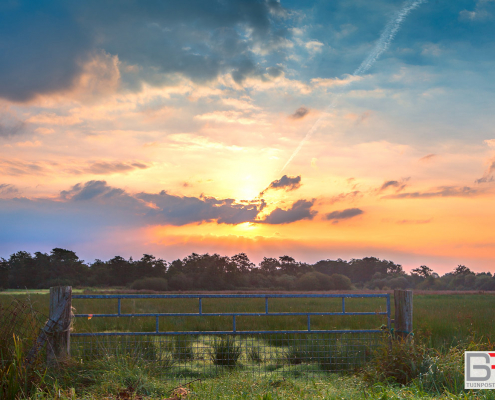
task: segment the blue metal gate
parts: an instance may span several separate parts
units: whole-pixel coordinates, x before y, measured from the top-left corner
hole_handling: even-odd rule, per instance
[[[118,356],[134,357],[160,365],[166,375],[177,377],[193,377],[214,375],[226,367],[231,368],[238,367],[247,371],[282,374],[290,373],[311,375],[327,371],[342,371],[359,367],[370,358],[374,347],[378,345],[384,331],[389,332],[391,325],[390,294],[152,294],[116,294],[112,295],[72,295],[73,300],[118,300],[113,312],[87,313],[75,314],[76,319],[75,328],[71,335],[71,352],[73,356],[88,359],[105,356]],[[182,303],[197,299],[196,310],[190,312],[123,312],[123,302],[157,299],[161,308],[169,300]],[[331,329],[321,326],[314,328],[311,321],[316,317],[339,318],[350,317],[361,318],[365,316],[377,316],[384,319],[383,325],[358,329]],[[254,329],[239,329],[239,321],[251,317],[292,317],[305,319],[305,329],[269,329],[262,327]],[[219,312],[205,311],[204,300],[219,299],[216,304],[231,304],[242,299],[257,299],[258,305],[263,302],[264,310]],[[291,299],[318,301],[320,306],[326,307],[324,301],[328,300],[334,308],[338,300],[338,310],[307,310],[287,311],[273,310],[273,302],[289,302]],[[222,328],[213,330],[201,329],[173,329],[185,325],[184,318],[190,318],[203,320],[214,317],[231,317],[231,329]],[[358,311],[346,309],[346,300],[357,298],[364,299],[378,298],[384,301],[377,310]],[[118,331],[112,323],[104,324],[96,323],[100,318],[121,321],[126,318],[131,321],[124,331]],[[146,321],[146,329],[137,330],[134,321]],[[77,320],[86,319],[82,331]],[[177,321],[170,325],[169,319]],[[151,329],[150,318],[154,320]],[[166,329],[161,328],[160,320]]]

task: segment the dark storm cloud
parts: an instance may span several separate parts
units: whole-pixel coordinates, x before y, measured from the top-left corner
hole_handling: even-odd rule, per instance
[[[297,200],[289,209],[285,210],[280,208],[277,208],[273,211],[261,222],[268,224],[285,224],[294,222],[305,219],[312,220],[315,215],[317,214],[317,210],[311,210],[311,208],[314,204],[315,200]]]
[[[357,208],[349,208],[351,209],[347,209],[339,211],[334,211],[330,213],[326,214],[325,219],[330,220],[334,220],[347,219],[360,215],[364,213],[361,209]]]
[[[269,190],[274,189],[272,190],[282,189],[286,191],[292,191],[298,189],[301,185],[301,176],[291,177],[285,175],[278,180],[273,181],[264,191],[259,194],[262,195]]]
[[[482,192],[479,190],[468,187],[444,186],[436,188],[432,191],[422,192],[412,192],[402,193],[384,196],[381,198],[386,199],[401,199],[424,198],[447,197],[469,197],[476,196]]]
[[[268,53],[274,51],[272,61],[276,66],[279,45],[289,35],[288,31],[277,26],[276,21],[287,16],[280,4],[272,1],[251,1],[239,0],[219,1],[185,0],[178,2],[154,0],[116,2],[108,0],[92,0],[81,2],[54,0],[49,1],[19,0],[2,7],[0,14],[0,46],[3,56],[0,65],[0,96],[15,101],[26,101],[38,94],[56,92],[70,88],[81,73],[85,61],[97,52],[103,50],[112,55],[117,55],[124,66],[133,65],[138,69],[122,69],[122,79],[129,87],[139,88],[141,80],[156,85],[163,85],[167,83],[166,73],[179,73],[197,82],[204,82],[215,78],[221,73],[231,71],[235,80],[240,83],[248,76],[278,76],[282,73],[280,67],[259,67],[251,46],[256,46]]]
[[[290,115],[290,118],[295,119],[301,119],[305,117],[309,112],[309,110],[308,109],[304,107],[299,107],[294,113]]]

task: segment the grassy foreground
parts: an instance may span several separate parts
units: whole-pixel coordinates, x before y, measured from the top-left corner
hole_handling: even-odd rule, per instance
[[[269,376],[262,378],[255,378],[239,372],[233,372],[216,378],[193,382],[184,386],[188,391],[187,395],[181,398],[194,399],[256,400],[295,399],[361,399],[365,400],[372,399],[382,400],[389,399],[462,399],[495,400],[495,394],[493,390],[463,392],[444,390],[426,390],[418,380],[408,385],[377,383],[371,384],[365,381],[362,375],[346,375],[330,374],[325,380],[285,379],[273,379]],[[182,397],[173,397],[174,389],[178,387],[172,382],[161,380],[158,372],[145,369],[141,366],[125,360],[108,363],[108,359],[103,362],[82,365],[69,365],[64,367],[63,371],[54,371],[45,378],[44,384],[32,392],[29,398],[42,400],[54,399],[69,400],[78,399],[97,400],[104,399],[125,399],[148,400],[177,399]]]
[[[267,372],[260,376],[238,369],[185,385],[189,391],[187,399],[390,399],[464,399],[495,400],[495,390],[463,391],[463,350],[495,350],[490,340],[493,336],[493,311],[495,307],[495,295],[429,295],[414,296],[415,346],[398,343],[390,350],[387,345],[378,350],[373,361],[359,371],[347,374],[326,373],[316,379],[299,378]],[[2,363],[0,371],[0,400],[33,399],[136,399],[159,400],[172,398],[173,389],[180,384],[164,377],[164,372],[158,365],[133,357],[101,357],[96,360],[76,360],[47,370],[42,363],[36,364],[36,368],[28,369],[23,366],[26,347],[20,340],[16,345],[12,363]],[[76,321],[76,330],[148,329],[148,321],[135,319],[129,323],[101,318]],[[78,312],[113,312],[117,304],[79,300],[74,302]],[[365,320],[357,318],[350,322],[336,318],[328,320],[314,321],[322,326],[341,327],[362,327],[363,323],[380,324],[380,320]],[[308,309],[315,310],[337,306],[332,303],[316,302],[303,303],[273,303],[280,310]],[[175,309],[178,305],[147,301],[122,304],[130,311],[163,309],[169,307]],[[206,306],[223,311],[244,309],[251,310],[259,305],[242,302],[225,305],[212,302]],[[47,314],[48,296],[41,294],[31,294],[33,308]],[[382,306],[374,301],[358,300],[345,309],[374,310]],[[284,329],[286,322],[273,323],[270,329]],[[11,301],[11,296],[0,296],[0,305]],[[183,320],[181,322],[199,328],[196,322]],[[193,304],[181,303],[181,309],[188,310]],[[209,322],[219,329],[224,322]],[[288,324],[296,324],[298,320],[291,320]],[[17,295],[21,301],[26,295]],[[254,322],[247,321],[246,326]]]

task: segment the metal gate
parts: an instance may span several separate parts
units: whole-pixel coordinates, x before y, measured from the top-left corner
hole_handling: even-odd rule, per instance
[[[158,367],[165,377],[183,379],[213,376],[224,370],[239,369],[252,374],[313,375],[357,369],[370,359],[374,348],[380,344],[384,332],[389,332],[391,325],[390,294],[166,294],[160,295],[116,294],[112,295],[72,295],[73,305],[85,313],[75,314],[76,320],[71,337],[71,357],[88,360],[104,357],[128,357]]]

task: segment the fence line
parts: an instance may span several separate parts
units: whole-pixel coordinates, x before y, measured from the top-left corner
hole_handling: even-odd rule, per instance
[[[308,376],[324,372],[343,371],[359,367],[370,359],[374,350],[378,346],[384,335],[388,337],[393,322],[399,336],[407,336],[412,330],[412,291],[395,291],[395,322],[391,317],[391,299],[389,294],[153,294],[71,295],[74,300],[117,300],[115,313],[74,314],[75,320],[83,318],[105,318],[114,319],[143,317],[155,319],[153,332],[117,332],[113,329],[102,332],[69,332],[72,343],[71,355],[75,357],[88,360],[105,356],[131,356],[141,360],[150,361],[159,367],[166,376],[183,379],[200,376],[212,376],[225,368],[241,367],[247,372],[259,374],[304,374]],[[197,312],[122,312],[122,299],[149,299],[166,300],[197,299]],[[380,316],[387,319],[380,329],[315,329],[311,325],[311,318],[316,316],[349,317]],[[192,330],[160,329],[160,318],[172,318],[197,317],[232,317],[232,330]],[[237,323],[238,317],[295,317],[307,317],[306,329],[261,329],[239,330]],[[341,299],[339,311],[274,311],[270,299]],[[264,299],[264,310],[256,312],[237,311],[219,312],[204,312],[203,299],[222,299],[228,302],[237,299]],[[350,311],[346,306],[346,299],[366,299],[377,298],[385,300],[386,311]],[[63,346],[71,344],[69,339]]]

